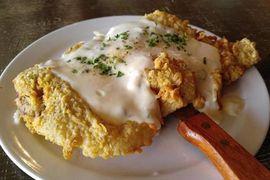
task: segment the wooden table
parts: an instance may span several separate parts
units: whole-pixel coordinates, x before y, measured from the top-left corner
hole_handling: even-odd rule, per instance
[[[18,53],[35,40],[52,31],[59,28],[72,23],[87,19],[104,16],[121,15],[142,15],[147,12],[150,12],[156,9],[164,10],[175,14],[184,19],[189,19],[192,24],[199,26],[221,36],[225,36],[233,41],[243,37],[247,37],[257,42],[257,47],[263,60],[257,66],[269,90],[270,86],[270,0],[230,0],[232,1],[222,0],[218,1],[214,0],[196,0],[192,1],[162,0],[153,1],[133,0],[94,0],[90,1],[78,0],[77,1],[71,0],[12,0],[0,0],[0,74],[6,66],[14,57]],[[0,148],[0,179],[32,179],[12,163],[12,162]],[[263,145],[255,157],[270,170],[270,133],[268,133]]]

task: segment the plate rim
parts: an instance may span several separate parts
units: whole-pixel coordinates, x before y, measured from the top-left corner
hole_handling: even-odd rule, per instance
[[[21,56],[22,54],[33,46],[39,41],[48,37],[64,29],[74,26],[81,23],[85,23],[88,21],[96,21],[108,19],[113,18],[122,18],[120,17],[127,18],[135,18],[144,17],[140,15],[118,15],[116,16],[106,16],[88,19],[69,24],[52,31],[38,38],[28,45],[13,58],[4,69],[1,74],[0,78],[0,82],[2,82],[2,79],[9,69],[11,65],[15,63],[17,58]],[[42,177],[35,171],[29,166],[19,158],[17,156],[14,152],[15,151],[10,151],[7,144],[3,142],[2,137],[0,132],[0,145],[7,156],[11,159],[14,164],[18,167],[25,173],[31,177],[35,179],[42,179],[45,177]],[[254,69],[256,73],[263,82],[263,91],[265,91],[268,97],[267,104],[268,102],[268,107],[270,107],[270,98],[268,90],[264,80],[262,76],[256,67],[255,66],[251,69]],[[268,131],[269,131],[270,119],[267,122],[268,126],[266,131],[263,136],[265,137],[261,140],[261,141],[260,145],[254,155],[258,152],[266,138]],[[221,37],[207,30],[197,26],[190,24],[189,23],[190,26],[208,33],[219,38]],[[268,117],[270,117],[270,109],[268,112]]]

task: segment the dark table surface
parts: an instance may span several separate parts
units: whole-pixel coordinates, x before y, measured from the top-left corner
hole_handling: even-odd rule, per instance
[[[156,9],[164,10],[175,14],[184,19],[189,19],[191,23],[208,30],[218,35],[227,37],[232,41],[246,37],[256,41],[262,60],[257,66],[269,90],[270,86],[270,0],[264,0],[200,0],[187,1],[167,0],[148,1],[138,0],[93,0],[89,1],[79,0],[16,0],[0,0],[0,74],[8,64],[14,57],[18,53],[35,40],[54,30],[69,24],[83,20],[88,19],[105,16],[120,15],[142,15],[147,12],[150,12]],[[0,179],[32,179],[19,169],[6,155],[0,147]],[[270,170],[270,134],[269,132],[262,146],[255,157]]]

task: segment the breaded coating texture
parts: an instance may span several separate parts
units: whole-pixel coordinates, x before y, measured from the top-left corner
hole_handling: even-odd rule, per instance
[[[33,133],[41,135],[51,142],[63,147],[63,155],[65,159],[71,158],[72,152],[77,147],[81,149],[84,156],[94,158],[99,156],[105,158],[139,152],[143,146],[150,145],[153,137],[157,134],[157,129],[146,123],[139,124],[134,121],[129,121],[119,125],[111,124],[109,120],[103,120],[93,113],[86,102],[73,90],[69,84],[60,78],[53,74],[50,68],[42,68],[37,65],[20,73],[13,81],[17,93],[16,104],[18,108],[20,118],[25,122],[27,128]],[[255,48],[255,43],[245,38],[234,43],[229,42],[226,38],[218,38],[214,36],[208,36],[204,32],[198,31],[190,27],[187,20],[182,20],[175,16],[161,11],[156,10],[155,12],[145,15],[146,18],[162,25],[173,28],[176,32],[209,44],[216,47],[219,51],[220,57],[221,70],[210,72],[213,79],[215,97],[218,99],[221,95],[222,86],[230,83],[240,78],[246,70],[259,61],[259,55]],[[145,74],[152,90],[156,93],[162,115],[164,117],[176,110],[191,104],[198,109],[203,108],[206,99],[200,95],[197,88],[195,73],[189,69],[182,59],[170,59],[166,53],[160,53],[158,57],[154,59],[154,68],[145,69]],[[79,42],[65,52],[66,53],[73,52],[82,46],[83,42]]]
[[[189,26],[187,20],[182,20],[175,16],[161,11],[157,10],[152,13],[144,15],[147,18],[155,22],[175,29],[179,33],[184,33],[198,40],[212,45],[218,48],[220,55],[220,60],[222,67],[222,74],[223,84],[229,84],[234,81],[240,78],[246,70],[258,62],[260,59],[259,55],[255,47],[255,43],[245,38],[241,40],[234,43],[229,42],[226,38],[219,39],[214,36],[207,36],[204,32],[195,30]]]
[[[196,31],[189,26],[189,21],[187,20],[182,20],[176,16],[162,11],[156,10],[152,13],[148,14],[145,15],[146,18],[150,20],[168,27],[170,27],[174,29],[179,33],[182,34],[182,33],[186,33],[187,35],[194,36],[194,35]]]
[[[166,53],[161,53],[154,61],[154,68],[145,70],[147,78],[151,88],[157,93],[160,103],[162,116],[164,117],[169,114],[176,110],[186,106],[186,105],[195,101],[197,106],[200,98],[203,104],[203,100],[197,92],[196,88],[195,77],[194,73],[188,69],[187,69],[186,65],[183,61],[179,60],[170,60]]]
[[[66,160],[71,157],[73,149],[77,147],[81,148],[84,156],[88,156],[92,158],[99,156],[106,158],[133,153],[141,151],[141,146],[150,145],[153,137],[157,131],[145,123],[139,124],[133,121],[129,121],[121,125],[116,125],[110,124],[96,116],[90,109],[87,103],[71,88],[69,84],[52,74],[49,68],[40,68],[36,66],[20,73],[14,80],[14,85],[18,95],[16,99],[16,105],[18,106],[20,117],[25,123],[27,128],[33,133],[45,136],[45,139],[58,145],[63,146],[63,155]]]
[[[255,48],[255,43],[250,41],[246,38],[243,39],[234,43],[230,43],[227,39],[223,38],[217,42],[217,46],[220,51],[221,56],[222,72],[222,76],[225,84],[229,84],[234,81],[235,81],[241,77],[247,69],[251,67],[255,64],[260,60],[258,53]]]

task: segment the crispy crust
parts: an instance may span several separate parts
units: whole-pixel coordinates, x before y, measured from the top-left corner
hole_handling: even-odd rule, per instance
[[[63,156],[67,159],[71,158],[73,149],[77,147],[81,148],[83,155],[94,158],[98,156],[105,158],[121,155],[126,155],[130,153],[141,152],[141,146],[150,145],[153,137],[158,131],[152,126],[145,123],[139,124],[133,121],[129,121],[121,125],[113,125],[97,117],[91,110],[88,105],[70,86],[70,85],[52,74],[49,68],[40,68],[36,66],[19,74],[14,80],[14,85],[18,95],[16,101],[21,119],[25,121],[26,127],[33,133],[45,136],[45,139],[63,147]],[[245,38],[234,43],[229,42],[226,38],[218,39],[213,36],[207,36],[204,32],[200,32],[189,27],[187,20],[182,20],[173,15],[158,10],[154,12],[146,15],[148,19],[175,29],[178,33],[189,36],[212,45],[218,48],[220,53],[220,60],[222,67],[222,72],[216,71],[211,74],[215,82],[216,97],[219,98],[221,90],[223,84],[228,84],[240,78],[246,69],[258,62],[259,56],[255,48],[255,43]],[[145,70],[151,88],[155,91],[160,102],[163,117],[184,106],[191,103],[197,108],[202,108],[205,100],[197,91],[194,73],[187,69],[185,64],[182,60],[176,61],[168,58],[167,54],[162,53],[154,61],[154,68]],[[65,52],[69,53],[81,47],[82,43],[77,43]]]
[[[193,37],[194,36],[196,31],[193,29],[189,27],[189,21],[187,20],[182,20],[176,16],[162,11],[156,10],[154,12],[149,14],[145,14],[145,17],[150,20],[155,22],[158,23],[162,24],[162,25],[170,27],[174,29],[179,33],[181,34],[184,33]]]
[[[219,39],[214,36],[207,36],[204,32],[193,29],[187,24],[190,23],[186,20],[182,20],[175,16],[161,11],[157,10],[152,13],[144,15],[146,18],[160,24],[173,28],[180,33],[184,33],[198,40],[212,45],[218,48],[220,53],[220,60],[222,67],[222,77],[224,84],[229,84],[234,81],[240,78],[246,70],[258,62],[260,59],[259,55],[255,47],[255,43],[245,38],[241,40],[234,43],[229,42],[226,38]]]
[[[256,49],[256,46],[254,42],[252,42],[246,38],[244,38],[241,40],[234,43],[229,42],[226,38],[217,39],[217,38],[212,36],[208,36],[203,32],[197,32],[196,35],[197,40],[199,40],[210,44],[218,48],[220,53],[220,60],[222,67],[222,78],[224,82],[224,84],[229,84],[235,81],[241,77],[247,69],[251,67],[259,61],[260,59],[259,55]]]
[[[69,84],[52,74],[49,68],[40,68],[37,66],[26,70],[18,75],[13,81],[17,93],[16,104],[19,111],[20,117],[25,123],[30,132],[45,136],[45,139],[63,147],[63,155],[65,159],[71,158],[73,149],[77,147],[81,148],[83,155],[93,158],[99,156],[105,158],[139,152],[141,152],[141,146],[150,145],[153,137],[158,131],[151,126],[145,123],[139,124],[133,121],[129,121],[121,125],[116,125],[110,124],[96,116],[90,109],[87,103],[82,100],[76,92],[72,90]]]
[[[179,109],[194,101],[195,106],[199,107],[203,105],[204,101],[203,99],[197,92],[194,73],[187,69],[186,65],[183,61],[179,60],[176,61],[169,59],[166,53],[161,53],[154,61],[154,69],[146,69],[145,72],[149,83],[151,87],[157,94],[158,98],[160,102],[162,116],[164,117],[178,109]]]

